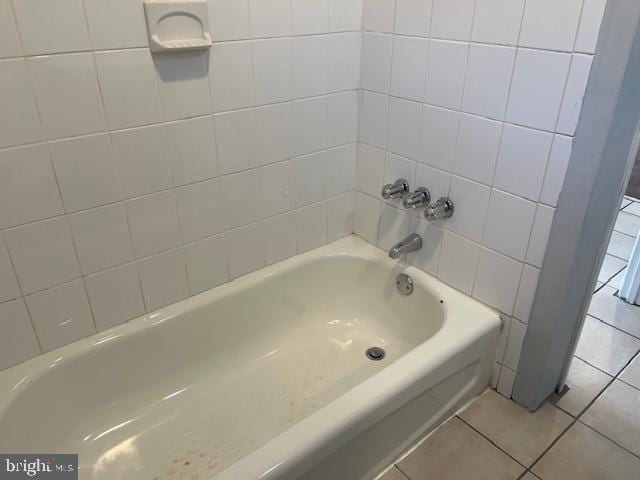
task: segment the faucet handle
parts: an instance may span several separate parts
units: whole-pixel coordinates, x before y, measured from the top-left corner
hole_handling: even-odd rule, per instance
[[[418,187],[416,191],[404,197],[403,202],[404,208],[409,209],[416,209],[426,207],[428,206],[431,200],[431,195],[429,191],[424,187]]]
[[[442,197],[426,209],[425,208],[424,215],[428,220],[435,220],[443,218],[448,218],[452,216],[454,211],[454,206],[452,201],[447,197]]]
[[[381,191],[381,195],[385,200],[397,198],[401,198],[405,196],[409,193],[410,188],[408,182],[404,179],[401,178],[396,180],[393,184],[384,185]]]

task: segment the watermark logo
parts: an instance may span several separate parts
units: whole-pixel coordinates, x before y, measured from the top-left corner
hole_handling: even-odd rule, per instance
[[[30,454],[0,454],[0,480],[20,480],[24,479],[37,480],[78,480],[78,454],[44,454],[40,455]]]

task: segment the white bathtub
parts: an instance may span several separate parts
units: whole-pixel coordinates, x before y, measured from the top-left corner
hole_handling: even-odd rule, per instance
[[[228,284],[0,372],[0,452],[79,453],[81,480],[205,479],[226,480],[283,479],[369,479],[453,410],[487,386],[499,329],[499,315],[411,266],[387,258],[385,253],[353,236],[242,277]],[[400,295],[394,281],[400,271],[412,276],[416,288],[411,296]],[[369,361],[364,352],[370,346],[382,346],[388,354],[383,361]]]

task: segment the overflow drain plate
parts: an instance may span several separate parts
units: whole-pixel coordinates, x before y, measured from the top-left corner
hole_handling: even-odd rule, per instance
[[[370,347],[366,352],[366,356],[371,360],[375,361],[379,361],[385,358],[386,354],[385,350],[379,347]]]

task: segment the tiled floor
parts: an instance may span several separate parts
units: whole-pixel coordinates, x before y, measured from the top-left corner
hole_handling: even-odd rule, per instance
[[[624,201],[607,254],[568,378],[569,391],[552,398],[535,413],[531,413],[490,389],[463,411],[449,420],[414,451],[385,474],[381,480],[443,480],[456,479],[536,480],[640,480],[640,307],[627,304],[615,296],[640,226],[640,202]]]

